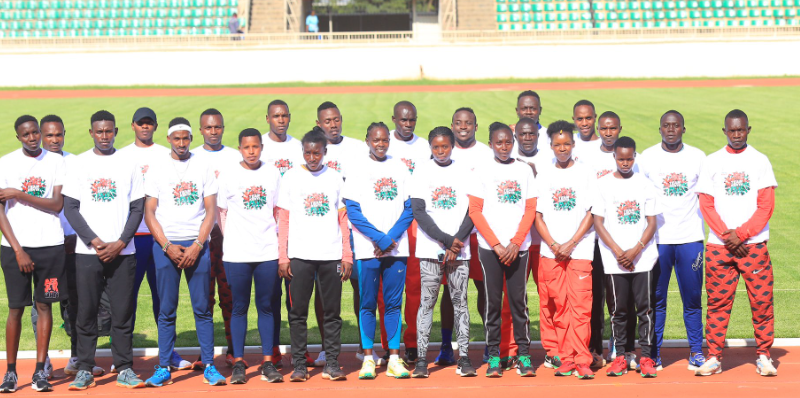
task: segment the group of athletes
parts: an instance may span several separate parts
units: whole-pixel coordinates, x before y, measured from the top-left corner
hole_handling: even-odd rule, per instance
[[[439,291],[442,343],[434,363],[455,366],[460,377],[478,375],[469,357],[470,323],[468,284],[473,279],[487,344],[483,359],[486,377],[501,377],[509,369],[524,377],[536,376],[530,346],[527,283],[532,274],[538,290],[541,342],[546,354],[542,365],[559,375],[591,379],[600,368],[613,377],[635,370],[643,377],[656,377],[660,368],[669,283],[674,268],[680,292],[689,347],[689,369],[702,377],[722,372],[722,351],[738,279],[744,277],[752,311],[757,349],[756,372],[765,376],[778,374],[768,353],[773,341],[773,272],[767,247],[776,181],[768,158],[746,143],[750,129],[746,113],[734,109],[723,118],[724,147],[709,156],[682,141],[686,130],[682,114],[670,109],[659,120],[660,142],[639,153],[633,139],[621,135],[621,117],[609,110],[598,117],[593,104],[585,99],[574,104],[572,122],[559,120],[544,128],[538,121],[543,108],[539,94],[529,90],[518,95],[516,124],[491,123],[488,144],[476,141],[477,117],[471,108],[456,109],[450,127],[436,127],[424,138],[416,135],[417,109],[408,100],[396,103],[392,116],[393,130],[380,121],[366,127],[365,142],[342,135],[343,117],[336,104],[325,102],[318,107],[316,126],[299,140],[288,134],[291,114],[285,101],[273,100],[267,108],[268,133],[249,127],[238,134],[238,151],[222,144],[224,118],[217,109],[208,109],[198,118],[203,144],[190,151],[196,129],[182,116],[170,120],[166,134],[169,149],[153,142],[159,125],[154,110],[140,107],[131,118],[135,142],[118,150],[116,116],[101,110],[91,115],[89,132],[95,147],[77,156],[63,151],[66,129],[59,116],[20,116],[14,125],[21,148],[0,158],[0,252],[9,309],[6,331],[7,367],[0,393],[17,390],[16,362],[24,307],[36,305],[37,360],[32,389],[51,391],[48,348],[52,327],[51,303],[66,301],[72,330],[71,358],[63,372],[75,376],[68,389],[84,390],[95,385],[94,377],[106,372],[95,364],[100,297],[107,294],[111,313],[111,348],[118,386],[131,388],[172,384],[172,371],[199,369],[209,385],[246,384],[245,341],[248,309],[254,293],[262,352],[260,378],[269,382],[284,381],[279,340],[282,305],[287,308],[291,342],[291,382],[309,379],[308,367],[321,366],[323,379],[344,380],[347,373],[339,366],[342,286],[349,279],[360,333],[358,379],[374,379],[381,365],[390,378],[429,377],[428,348]],[[139,286],[147,277],[158,331],[159,363],[151,377],[143,381],[133,370],[132,339]],[[201,355],[192,363],[174,351],[181,278],[186,277]],[[226,327],[228,380],[214,366],[213,307],[218,299]],[[307,351],[307,322],[312,295],[323,348],[315,360]],[[603,333],[606,310],[611,318],[611,337],[604,357]],[[704,354],[701,291],[708,294]],[[378,326],[384,357],[373,351]],[[704,248],[704,219],[711,230]],[[456,336],[458,356],[453,352],[452,334]],[[635,353],[637,325],[640,359]]]

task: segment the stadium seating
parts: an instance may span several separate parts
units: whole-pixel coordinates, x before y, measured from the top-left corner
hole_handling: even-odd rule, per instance
[[[223,34],[228,33],[227,25],[231,15],[238,10],[239,0],[13,0],[0,2],[0,37],[64,37],[190,35]]]
[[[596,28],[603,29],[623,29],[685,27],[727,27],[796,26],[800,25],[800,0],[716,0],[660,1],[639,0],[634,1],[594,0],[485,0],[496,2],[497,18],[496,18],[498,30],[551,30]]]

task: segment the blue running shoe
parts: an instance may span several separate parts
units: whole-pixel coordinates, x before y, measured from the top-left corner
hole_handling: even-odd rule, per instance
[[[211,385],[211,386],[226,385],[226,378],[219,373],[214,365],[207,365],[204,371],[204,383]]]
[[[456,363],[454,356],[454,352],[451,345],[444,344],[441,349],[435,360],[435,364],[442,366],[450,366]]]
[[[688,370],[696,370],[700,368],[706,362],[706,358],[704,356],[702,352],[698,352],[694,353],[690,353],[688,368]],[[660,364],[660,361],[657,363]]]
[[[151,387],[161,387],[164,385],[168,385],[174,383],[171,379],[171,374],[169,368],[165,367],[155,366],[155,371],[153,375],[145,381],[146,386]]]
[[[189,361],[183,359],[177,352],[173,350],[172,355],[170,361],[170,366],[171,370],[187,370],[192,368],[192,363]]]

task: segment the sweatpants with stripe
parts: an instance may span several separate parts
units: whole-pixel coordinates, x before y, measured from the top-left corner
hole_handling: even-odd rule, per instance
[[[750,254],[744,258],[736,258],[724,246],[710,244],[706,245],[706,281],[707,303],[706,336],[709,357],[713,356],[721,359],[736,290],[740,277],[744,278],[750,305],[758,355],[770,355],[769,350],[774,342],[773,269],[766,242],[746,245]]]
[[[629,332],[630,315],[635,313],[638,319],[639,341],[642,357],[652,358],[652,348],[654,344],[654,308],[653,275],[652,271],[620,274],[610,274],[606,275],[607,302],[611,316],[612,336],[617,353],[626,352],[626,347],[631,341],[635,341],[635,336]],[[629,300],[633,298],[633,306],[629,305]]]
[[[508,301],[508,296],[506,287],[504,285],[504,292],[505,296],[503,302],[501,314],[501,331],[500,354],[501,359],[513,357],[518,354],[518,346],[514,340],[513,329],[511,319],[511,313]],[[528,268],[526,274],[526,284],[531,275],[533,275],[534,282],[538,287],[538,275],[540,256],[540,245],[531,245],[528,250]],[[541,334],[546,333],[542,329],[542,324],[540,323]],[[544,339],[542,339],[543,344],[544,346]],[[551,355],[548,351],[547,355]]]
[[[280,294],[275,295],[275,290],[280,290],[281,286],[278,274],[278,263],[276,259],[271,261],[239,263],[240,262],[224,262],[225,271],[232,291],[232,303],[231,330],[232,344],[234,358],[242,358],[247,330],[247,316],[251,300],[251,290],[255,284],[255,304],[257,312],[257,322],[263,356],[269,356],[273,354],[274,337],[280,329],[275,328],[273,309],[276,305],[276,297],[278,310],[280,312]]]
[[[659,358],[666,321],[668,291],[673,268],[674,268],[683,305],[683,318],[691,353],[702,352],[703,334],[702,309],[701,295],[703,287],[703,241],[681,244],[658,244],[659,259],[653,270],[653,278],[656,283],[655,294],[655,345],[653,349],[653,358]]]
[[[501,334],[501,313],[503,297],[503,286],[505,282],[512,319],[515,341],[518,347],[518,355],[523,356],[529,355],[530,340],[526,285],[528,257],[528,251],[520,251],[518,257],[509,265],[501,264],[497,255],[491,250],[479,248],[478,252],[482,270],[484,287],[486,292],[484,325],[486,336],[486,342],[489,348],[489,355],[499,357],[500,353],[499,349]]]
[[[305,364],[305,356],[307,352],[307,321],[310,302],[315,286],[320,294],[323,312],[323,347],[328,361],[337,360],[341,350],[341,331],[342,327],[341,310],[342,283],[340,274],[337,269],[341,260],[319,261],[292,258],[290,265],[293,276],[290,284],[289,295],[292,304],[288,314],[292,349],[292,365]]]
[[[179,301],[181,274],[186,276],[190,297],[190,301],[194,315],[196,333],[201,353],[200,357],[203,364],[213,364],[214,344],[214,336],[213,317],[209,303],[209,272],[210,262],[208,244],[204,245],[194,265],[184,269],[179,269],[165,254],[161,246],[154,242],[151,250],[155,262],[158,293],[161,300],[157,325],[158,331],[159,365],[165,367],[170,365],[176,338],[176,331],[177,309]],[[186,241],[173,241],[172,244],[188,247],[196,243],[192,240]]]
[[[401,313],[406,276],[406,257],[381,257],[383,258],[361,259],[359,267],[359,287],[361,307],[359,313],[361,341],[363,349],[373,349],[377,321],[376,317],[378,293],[382,285],[382,290],[385,309],[385,315],[383,319],[387,333],[388,346],[389,350],[399,350],[401,337],[402,323]]]
[[[434,259],[420,259],[421,287],[421,304],[418,309],[417,322],[417,348],[419,358],[426,358],[433,320],[433,313],[438,298],[440,287],[446,273],[450,295],[454,310],[454,322],[460,357],[468,357],[470,330],[470,316],[467,301],[467,296],[469,276],[469,260],[457,261],[455,266],[447,273],[441,263]]]
[[[606,306],[606,298],[608,293],[606,283],[606,277],[599,247],[599,240],[595,240],[594,256],[592,262],[592,278],[593,282],[592,291],[592,301],[591,334],[589,346],[590,351],[602,355],[604,349],[603,342],[605,326],[605,315],[607,310],[611,317],[611,308]],[[627,334],[634,337],[636,330],[636,314],[632,311],[629,315],[628,322]],[[628,341],[624,352],[631,352],[635,351],[635,338],[631,337]],[[628,305],[630,307],[634,306],[633,298],[631,295]],[[610,340],[612,348],[614,345],[612,333]]]
[[[542,332],[542,343],[549,356],[559,356],[563,362],[568,362],[590,365],[593,360],[588,348],[591,330],[590,326],[592,302],[592,261],[571,259],[559,262],[552,258],[542,257],[539,263],[539,283],[538,287],[540,304],[540,328]],[[551,347],[553,343],[551,333],[555,336],[555,347]],[[547,346],[545,346],[545,331],[547,331]]]

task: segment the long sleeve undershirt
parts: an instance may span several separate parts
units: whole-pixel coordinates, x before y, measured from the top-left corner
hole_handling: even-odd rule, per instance
[[[381,250],[385,250],[395,242],[399,240],[410,225],[414,218],[411,206],[411,200],[409,199],[404,202],[404,209],[401,215],[390,230],[386,233],[377,229],[363,214],[360,203],[346,198],[345,203],[349,220],[357,230],[377,245]]]
[[[64,214],[70,224],[80,239],[87,246],[91,246],[91,241],[98,237],[97,236],[80,213],[80,201],[64,195]],[[122,241],[126,246],[134,236],[142,220],[144,211],[144,197],[130,202],[129,208],[129,215],[124,228],[118,240]]]
[[[474,225],[468,211],[465,213],[464,218],[458,232],[454,235],[450,235],[445,233],[437,226],[432,218],[426,211],[426,204],[423,199],[415,198],[411,200],[414,217],[417,221],[418,226],[430,237],[442,244],[446,248],[452,247],[454,239],[458,239],[463,242],[468,238],[470,233],[474,227]]]

